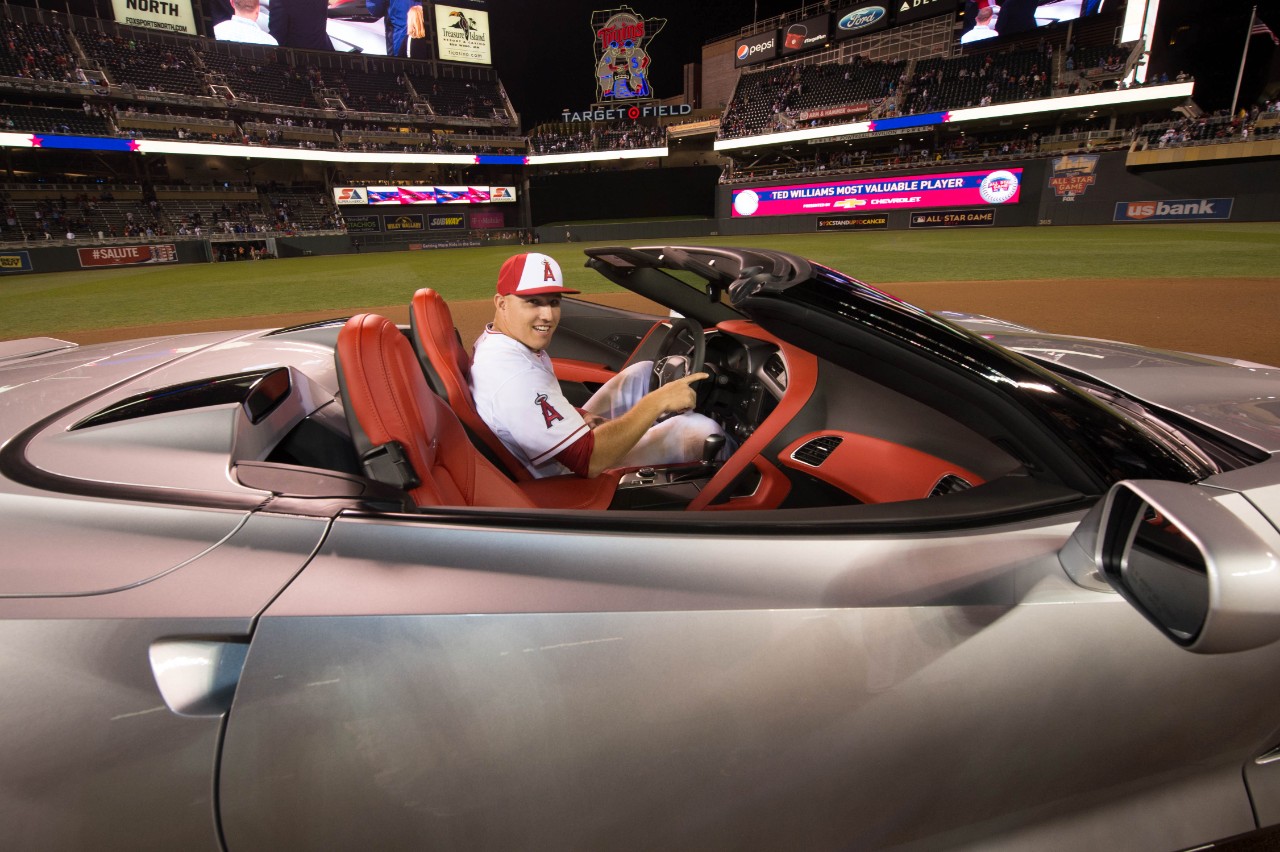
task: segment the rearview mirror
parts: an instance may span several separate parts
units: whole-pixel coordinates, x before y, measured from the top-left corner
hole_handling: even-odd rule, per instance
[[[1219,488],[1162,481],[1126,481],[1113,486],[1105,501],[1096,541],[1095,561],[1105,581],[1175,643],[1197,653],[1219,653],[1257,648],[1280,639],[1280,533],[1242,493]]]

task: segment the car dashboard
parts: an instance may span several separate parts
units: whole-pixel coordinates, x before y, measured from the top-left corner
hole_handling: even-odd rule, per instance
[[[775,408],[786,392],[788,375],[786,362],[777,347],[765,342],[746,339],[716,331],[708,334],[704,369],[709,375],[705,389],[700,389],[698,410],[720,423],[728,437],[739,443],[748,439]]]

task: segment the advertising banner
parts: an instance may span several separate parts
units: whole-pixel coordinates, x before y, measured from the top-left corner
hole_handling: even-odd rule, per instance
[[[465,214],[458,213],[456,214],[430,214],[427,218],[427,226],[429,230],[464,230],[466,227],[466,219]]]
[[[1215,198],[1213,199],[1190,199],[1159,201],[1125,201],[1117,202],[1115,207],[1114,222],[1156,222],[1202,220],[1230,220],[1234,198]]]
[[[344,215],[343,219],[346,225],[348,233],[368,233],[379,232],[381,229],[381,218],[376,215]]]
[[[384,228],[388,232],[424,231],[424,218],[422,214],[402,214],[395,216],[385,216],[384,221]]]
[[[198,35],[190,0],[112,0],[112,6],[117,23],[190,35]]]
[[[909,228],[915,228],[978,227],[983,226],[994,226],[995,212],[994,207],[985,209],[949,210],[911,213]]]
[[[494,188],[486,186],[372,186],[365,188],[368,204],[376,206],[391,205],[464,204],[486,204],[493,200],[491,196]],[[514,201],[515,187],[501,187],[505,196],[502,201]],[[355,200],[347,203],[356,204]]]
[[[737,40],[735,51],[735,67],[739,67],[754,64],[778,57],[779,31],[775,29],[762,34],[758,34],[745,39]]]
[[[339,205],[365,205],[369,203],[368,192],[364,187],[334,187],[333,191],[334,195],[335,203]]]
[[[490,201],[494,203],[514,203],[516,200],[516,191],[515,187],[501,186],[489,186],[490,194]]]
[[[84,268],[133,265],[157,263],[172,263],[178,260],[175,244],[159,244],[157,245],[115,246],[95,248],[77,248],[80,265]]]
[[[491,64],[491,40],[488,13],[474,9],[436,4],[434,8],[438,54],[439,60],[487,65]]]
[[[489,187],[449,186],[436,186],[435,191],[435,201],[439,204],[470,204],[489,203]]]
[[[890,0],[894,8],[894,25],[908,23],[945,13],[954,12],[957,6],[957,0]]]
[[[869,179],[831,183],[790,185],[738,190],[732,192],[732,217],[739,217],[833,213],[876,212],[884,210],[941,207],[1016,204],[1020,200],[1022,168],[1004,170],[989,170]]]
[[[855,103],[834,107],[829,107],[800,111],[796,116],[797,121],[805,121],[845,115],[855,115],[870,111],[870,103]],[[815,140],[815,144],[819,141],[824,142],[828,140]]]
[[[449,248],[465,248],[480,247],[483,243],[478,239],[459,237],[447,239],[443,238],[434,240],[428,243],[409,243],[407,247],[409,251],[418,251]]]
[[[784,32],[781,50],[783,55],[788,55],[822,46],[831,40],[831,17],[828,13],[806,19],[788,26]]]
[[[21,272],[28,272],[34,270],[31,261],[28,251],[13,251],[11,252],[0,252],[0,273]]]
[[[834,15],[833,37],[837,39],[843,39],[875,32],[887,28],[890,20],[888,5],[892,5],[892,0],[885,0],[885,4],[871,3],[837,11]]]
[[[471,226],[476,229],[495,229],[505,227],[505,214],[501,211],[493,211],[477,211],[470,214],[470,218]]]
[[[370,186],[366,188],[369,205],[405,205],[432,204],[436,203],[435,188],[430,186]]]
[[[827,217],[819,218],[816,222],[816,230],[820,232],[825,231],[872,230],[882,230],[888,227],[888,214],[875,215],[844,217]]]

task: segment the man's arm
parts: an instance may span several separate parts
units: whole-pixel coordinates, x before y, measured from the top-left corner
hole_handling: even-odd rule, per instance
[[[286,46],[285,42],[289,35],[289,19],[290,0],[280,0],[271,4],[268,25],[269,34],[273,36],[281,46]]]
[[[620,417],[602,423],[593,429],[594,444],[587,475],[593,477],[618,464],[662,415],[687,411],[694,407],[697,398],[690,384],[708,377],[707,373],[699,372],[668,383],[641,398],[637,404]]]

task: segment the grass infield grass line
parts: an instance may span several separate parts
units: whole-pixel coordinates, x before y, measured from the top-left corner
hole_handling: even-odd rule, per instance
[[[158,266],[0,277],[0,340],[68,331],[128,327],[206,319],[332,309],[337,316],[377,305],[406,303],[414,290],[429,285],[451,300],[489,299],[498,266],[519,246],[310,257],[271,261]],[[677,243],[773,248],[805,256],[892,291],[894,282],[936,282],[1152,278],[1274,278],[1280,261],[1280,223],[1246,223],[966,229],[724,237],[672,240]],[[563,265],[569,282],[590,294],[615,289],[600,277],[582,270],[584,243],[539,245]]]

